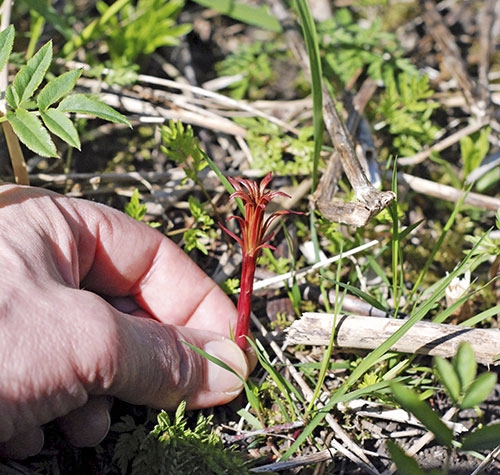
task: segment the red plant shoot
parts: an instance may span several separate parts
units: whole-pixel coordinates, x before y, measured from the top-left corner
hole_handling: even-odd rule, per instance
[[[270,171],[258,184],[252,180],[240,178],[227,178],[236,190],[231,194],[230,199],[240,198],[244,205],[244,217],[232,216],[228,219],[234,219],[238,221],[241,233],[241,238],[221,225],[222,229],[235,240],[242,247],[242,261],[240,285],[240,293],[237,306],[238,317],[235,335],[235,341],[243,350],[247,349],[247,337],[249,333],[251,306],[251,302],[253,290],[253,283],[257,260],[263,248],[276,249],[268,243],[272,238],[274,233],[268,233],[271,223],[279,217],[291,212],[287,210],[280,210],[265,217],[265,213],[268,203],[278,196],[291,197],[282,191],[273,191],[266,188],[272,180],[272,175]]]

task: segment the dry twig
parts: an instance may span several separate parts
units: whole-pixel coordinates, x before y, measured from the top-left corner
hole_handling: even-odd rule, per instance
[[[405,323],[405,319],[384,319],[358,315],[339,315],[315,313],[304,313],[301,319],[296,320],[288,330],[287,340],[289,344],[318,345],[328,345],[333,331],[335,332],[335,347],[341,349],[357,349],[372,350],[379,346],[391,336]],[[391,349],[391,351],[413,354],[437,355],[448,358],[455,355],[459,344],[464,341],[468,342],[474,350],[478,362],[485,365],[499,365],[497,357],[500,353],[500,331],[496,329],[480,329],[427,322],[417,322]]]

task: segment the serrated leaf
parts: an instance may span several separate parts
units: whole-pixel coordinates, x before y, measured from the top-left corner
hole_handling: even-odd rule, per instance
[[[121,114],[114,109],[98,99],[81,94],[74,94],[63,99],[57,108],[62,112],[71,112],[84,114],[94,116],[115,123],[127,124],[130,128],[130,124],[126,117]]]
[[[432,432],[436,440],[447,447],[451,448],[453,437],[451,429],[447,427],[436,413],[430,408],[428,404],[420,400],[417,394],[400,383],[391,383],[390,387],[397,402],[406,410],[415,416],[428,430]]]
[[[63,113],[54,109],[50,108],[40,112],[41,117],[46,127],[54,134],[73,147],[80,150],[81,146],[78,133],[71,120]]]
[[[466,451],[475,450],[490,450],[500,445],[500,423],[494,423],[476,430],[466,437],[463,440],[462,450]]]
[[[0,33],[0,46],[1,44],[0,53],[0,71],[2,71],[9,59],[10,55],[12,51],[15,34],[14,26],[10,25],[10,26],[1,32]]]
[[[20,106],[31,97],[41,83],[52,60],[52,42],[49,41],[30,59],[26,65],[21,68],[14,78],[13,84],[20,98],[19,104]]]
[[[42,89],[37,98],[37,103],[40,110],[44,110],[46,109],[61,99],[71,91],[72,91],[76,83],[82,72],[82,70],[73,70],[65,73],[52,80]]]
[[[25,144],[29,149],[38,154],[45,157],[57,157],[57,150],[47,130],[43,125],[39,118],[33,113],[19,107],[15,112],[8,112],[6,115],[7,119],[21,142]]]
[[[461,391],[465,392],[476,376],[477,370],[477,365],[474,352],[472,346],[466,342],[462,342],[459,346],[456,354],[453,360],[453,365],[461,383]]]
[[[472,383],[466,392],[460,405],[461,409],[472,408],[478,405],[484,401],[492,391],[497,381],[497,376],[493,373],[483,373],[475,380]]]
[[[461,386],[459,378],[452,364],[447,360],[443,358],[435,356],[434,361],[434,365],[436,369],[439,379],[444,386],[453,403],[457,403],[460,397],[461,391]]]

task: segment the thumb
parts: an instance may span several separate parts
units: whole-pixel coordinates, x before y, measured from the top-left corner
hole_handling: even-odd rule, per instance
[[[110,393],[123,400],[135,404],[143,404],[168,410],[174,410],[181,401],[185,400],[189,409],[215,406],[229,402],[237,396],[243,388],[243,381],[247,378],[249,370],[246,356],[234,342],[219,334],[201,330],[164,324],[152,319],[131,317],[124,314],[119,339],[117,370]],[[189,347],[186,343],[198,348],[231,367],[239,376],[212,362]]]

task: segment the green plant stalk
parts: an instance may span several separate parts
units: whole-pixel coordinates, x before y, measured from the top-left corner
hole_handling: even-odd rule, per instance
[[[391,203],[389,210],[392,220],[392,229],[393,229],[391,242],[392,258],[392,289],[394,310],[394,314],[397,315],[400,305],[400,292],[403,274],[399,272],[399,262],[401,256],[401,262],[403,262],[402,253],[400,243],[401,243],[399,229],[398,208],[397,199]],[[397,174],[396,167],[394,165],[392,177],[392,191],[397,195]]]

